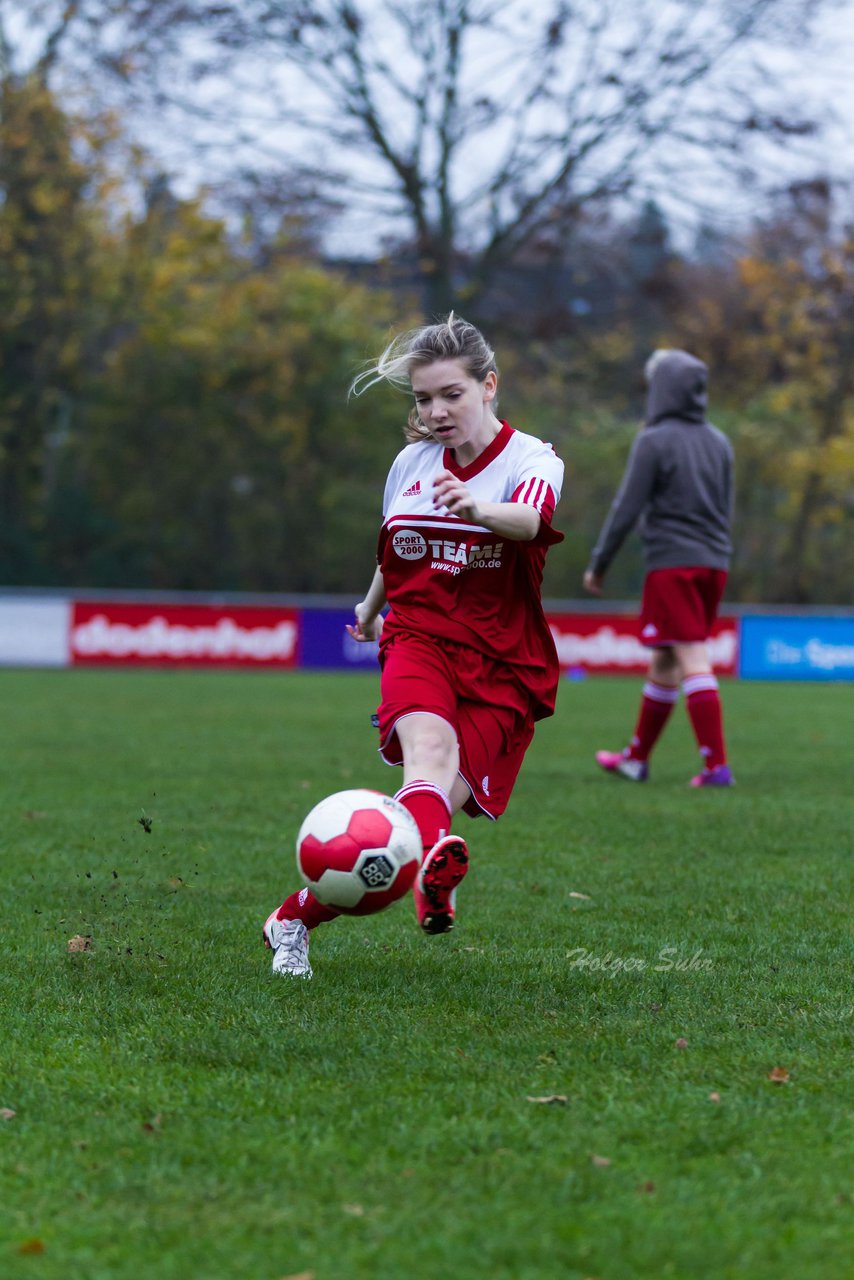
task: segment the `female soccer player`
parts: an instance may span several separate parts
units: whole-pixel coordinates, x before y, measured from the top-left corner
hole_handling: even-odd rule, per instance
[[[415,400],[405,432],[409,442],[393,462],[386,484],[376,573],[348,631],[358,641],[380,640],[381,698],[378,714],[380,752],[385,762],[403,766],[403,785],[395,796],[417,820],[425,855],[413,890],[418,924],[429,934],[445,933],[454,925],[456,888],[468,869],[467,842],[450,831],[452,816],[460,811],[496,819],[504,812],[537,720],[553,714],[559,674],[556,650],[542,610],[540,589],[547,547],[563,539],[550,525],[562,485],[563,465],[550,446],[495,416],[498,374],[494,352],[476,327],[451,313],[444,321],[399,335],[353,386],[357,393],[381,381],[410,390]],[[338,914],[304,890],[290,896],[263,926],[275,972],[310,977],[308,931]]]

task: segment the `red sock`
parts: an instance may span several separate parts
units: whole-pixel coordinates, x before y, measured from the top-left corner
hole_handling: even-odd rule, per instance
[[[690,676],[683,681],[687,709],[705,768],[712,769],[726,763],[726,752],[723,735],[722,714],[718,682],[713,674]]]
[[[436,784],[422,780],[416,780],[402,787],[394,797],[413,815],[421,834],[424,854],[428,853],[441,837],[449,833],[452,813],[449,798],[444,790]]]
[[[646,761],[671,715],[679,696],[679,687],[664,686],[649,680],[644,686],[640,709],[634,735],[631,741],[628,753],[629,758]]]
[[[306,887],[288,897],[276,913],[277,919],[301,920],[310,931],[318,925],[332,920],[338,917],[341,913],[319,902]]]

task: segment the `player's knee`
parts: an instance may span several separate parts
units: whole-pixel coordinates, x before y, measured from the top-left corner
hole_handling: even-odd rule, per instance
[[[458,747],[455,735],[449,726],[440,724],[434,725],[426,723],[419,726],[409,737],[409,741],[403,743],[405,755],[412,763],[431,768],[445,768],[453,764],[458,755]]]

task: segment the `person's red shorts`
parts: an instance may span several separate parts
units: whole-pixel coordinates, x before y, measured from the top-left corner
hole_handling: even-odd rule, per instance
[[[727,571],[705,567],[680,567],[654,570],[647,574],[644,583],[640,617],[638,625],[641,642],[648,647],[660,647],[678,643],[704,642],[709,637],[727,580]]]
[[[473,818],[483,813],[495,820],[504,812],[535,728],[530,697],[510,668],[473,649],[450,642],[431,641],[412,633],[399,633],[382,649],[381,702],[378,712],[381,757],[390,765],[402,764],[402,753],[395,726],[406,715],[428,712],[441,717],[455,729],[460,749],[459,772],[473,795],[463,808]]]

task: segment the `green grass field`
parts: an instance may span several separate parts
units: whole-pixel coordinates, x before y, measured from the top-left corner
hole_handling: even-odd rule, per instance
[[[852,686],[743,684],[723,687],[736,790],[698,793],[685,786],[698,761],[682,707],[661,745],[644,788],[599,774],[592,750],[622,745],[634,716],[639,680],[564,682],[555,719],[540,726],[508,814],[499,824],[458,822],[473,850],[453,935],[421,937],[407,901],[374,918],[338,921],[313,935],[313,982],[274,978],[259,942],[262,919],[296,884],[291,843],[302,816],[325,793],[360,784],[393,792],[400,774],[379,762],[368,720],[377,692],[371,676],[0,671],[3,911],[0,954],[0,1276],[4,1280],[400,1280],[411,1276],[447,1280],[661,1279],[843,1280],[854,1257],[854,1141],[852,1137]],[[69,938],[92,937],[91,950],[69,955]]]

